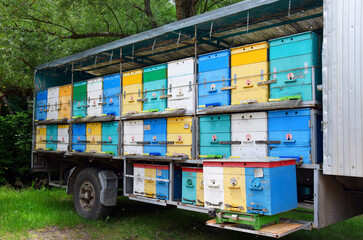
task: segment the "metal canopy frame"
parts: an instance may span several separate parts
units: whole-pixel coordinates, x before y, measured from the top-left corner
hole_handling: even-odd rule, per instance
[[[73,74],[73,82],[85,80],[98,76],[102,76],[120,72],[120,62],[122,62],[122,71],[126,71],[193,56],[219,50],[293,34],[306,31],[320,31],[323,27],[323,0],[245,0],[245,1],[179,21],[137,34],[97,47],[41,65],[36,68],[35,80],[37,89],[43,89],[55,86],[70,84]],[[195,42],[199,44],[195,50]]]

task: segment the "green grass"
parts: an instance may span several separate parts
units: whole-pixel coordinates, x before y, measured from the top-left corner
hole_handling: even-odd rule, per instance
[[[66,228],[80,229],[87,232],[91,238],[98,239],[196,239],[200,240],[227,239],[256,239],[256,236],[242,233],[208,227],[203,224],[210,219],[207,215],[177,209],[173,207],[166,207],[156,206],[129,200],[123,197],[119,198],[117,206],[109,219],[102,221],[90,221],[80,218],[74,210],[71,196],[67,196],[64,190],[57,189],[27,190],[18,191],[8,188],[0,188],[0,239],[28,239],[30,230],[40,229],[50,226],[56,226],[61,229]],[[335,224],[323,229],[310,231],[298,231],[282,239],[299,239],[303,240],[312,239],[363,239],[362,227],[363,223],[363,216],[360,216]],[[311,219],[311,214],[295,213],[286,213],[284,217],[297,217],[307,220]],[[271,238],[258,237],[258,239],[269,239]]]

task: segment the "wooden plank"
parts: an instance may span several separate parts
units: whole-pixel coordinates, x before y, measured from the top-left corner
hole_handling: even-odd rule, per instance
[[[265,232],[274,234],[279,235],[290,231],[298,228],[302,226],[304,224],[290,223],[279,223],[277,224],[271,225],[263,228],[258,231],[263,232]]]
[[[275,238],[279,238],[285,236],[289,234],[303,229],[307,230],[311,230],[311,222],[304,222],[297,220],[285,220],[289,222],[281,222],[278,224],[271,225],[267,227],[265,227],[259,230],[254,230],[241,227],[243,226],[243,225],[232,223],[227,223],[217,224],[215,219],[213,219],[206,222],[206,225],[215,227],[225,229],[236,231],[253,234],[258,235],[271,237]]]
[[[315,108],[320,109],[320,102],[314,101],[291,100],[287,100],[289,101],[269,102],[257,103],[226,106],[199,109],[197,113],[201,115],[206,114],[212,114],[233,113],[248,112],[261,111],[280,110],[284,109],[307,108]]]
[[[101,153],[97,153],[81,152],[70,152],[66,154],[68,155],[66,156],[81,157],[85,157],[90,158],[88,157],[97,158],[101,158],[110,159],[114,156],[110,154]]]
[[[58,124],[66,124],[68,123],[68,119],[66,118],[62,118],[60,119],[52,119],[39,121],[35,121],[35,125],[43,125]]]
[[[158,118],[167,117],[181,116],[185,114],[186,110],[184,109],[180,110],[174,110],[158,112],[139,113],[123,115],[121,118],[123,120],[142,119]]]
[[[174,157],[156,156],[150,156],[132,155],[123,155],[122,157],[127,160],[144,161],[160,161],[165,162],[180,161],[184,161],[188,158],[184,157]]]
[[[82,123],[99,122],[106,122],[115,120],[115,116],[114,115],[111,115],[107,116],[98,116],[82,118],[75,118],[70,121],[73,123]]]

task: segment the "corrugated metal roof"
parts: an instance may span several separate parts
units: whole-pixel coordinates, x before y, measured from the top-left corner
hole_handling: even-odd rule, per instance
[[[194,56],[194,31],[196,25],[197,31],[196,39],[198,44],[197,53],[201,54],[218,50],[266,40],[273,38],[306,31],[318,30],[323,28],[323,1],[309,0],[292,1],[288,0],[247,0],[232,5],[199,15],[131,36],[73,55],[38,66],[36,70],[49,77],[51,73],[55,77],[63,74],[67,75],[67,71],[71,69],[72,62],[76,71],[75,78],[89,78],[93,76],[99,76],[120,71],[120,50],[122,47],[122,70],[129,70],[188,57]]]

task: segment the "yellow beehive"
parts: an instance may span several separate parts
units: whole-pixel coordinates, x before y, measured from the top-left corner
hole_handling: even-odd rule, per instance
[[[269,85],[263,83],[269,79],[268,73],[269,69],[268,56],[268,43],[264,42],[239,47],[231,49],[231,101],[232,105],[254,102],[267,102],[269,98]]]
[[[101,146],[102,148],[101,140],[102,134],[101,136],[102,127],[101,123],[87,123],[86,128],[86,138],[87,142],[86,147],[86,152],[102,153],[101,152]]]
[[[156,171],[155,167],[149,165],[145,165],[145,178],[144,182],[145,184],[144,193],[146,197],[155,198],[156,198],[156,181],[151,179],[147,179],[147,178],[151,178],[156,179]]]
[[[223,167],[223,175],[224,197],[224,204],[226,210],[246,212],[246,197],[245,174],[245,168],[241,167]]]
[[[167,146],[167,155],[171,156],[174,155],[188,155],[188,158],[191,159],[192,139],[192,117],[178,117],[174,118],[167,118],[167,141],[170,142]]]
[[[197,191],[196,196],[197,198],[196,205],[203,206],[204,206],[204,189],[203,176],[203,172],[197,172]]]
[[[58,118],[65,118],[70,119],[71,115],[72,96],[72,85],[67,85],[59,87],[59,107]]]
[[[133,70],[135,71],[131,71],[123,73],[123,90],[122,109],[123,115],[130,113],[137,113],[142,111],[142,109],[143,103],[136,100],[144,98],[143,97],[142,80],[142,70]]]
[[[44,125],[40,125],[36,127],[36,138],[35,149],[38,150],[44,150],[46,147],[46,126]]]

